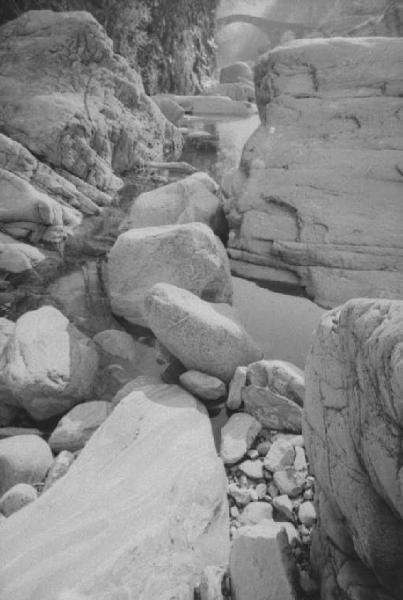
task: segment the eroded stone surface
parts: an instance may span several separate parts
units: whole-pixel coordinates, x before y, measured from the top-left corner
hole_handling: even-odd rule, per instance
[[[262,124],[251,137],[244,148],[240,169],[232,179],[228,216],[230,223],[230,254],[234,272],[259,280],[284,281],[304,288],[321,306],[332,307],[354,296],[401,298],[403,287],[402,269],[403,249],[400,224],[403,220],[401,197],[402,129],[402,38],[342,38],[298,40],[272,50],[260,60],[255,73],[256,93]],[[382,201],[382,226],[379,226],[379,197]]]
[[[318,329],[307,363],[307,387],[304,430],[307,453],[320,490],[318,508],[319,523],[314,552],[318,570],[322,578],[322,594],[331,580],[337,578],[338,586],[352,599],[354,589],[365,588],[373,593],[375,599],[379,584],[394,597],[400,597],[403,592],[401,557],[403,553],[403,520],[401,442],[403,371],[402,365],[403,321],[403,302],[397,301],[355,299],[325,315]],[[336,567],[348,558],[351,566],[349,577],[344,577]],[[363,562],[370,568],[364,570]]]
[[[83,595],[90,600],[102,600],[127,596],[148,600],[191,597],[204,568],[208,566],[224,566],[228,559],[229,547],[226,479],[221,460],[217,457],[208,416],[202,405],[180,387],[164,385],[147,386],[134,392],[121,401],[107,421],[94,435],[66,475],[35,502],[17,513],[2,526],[0,551],[3,558],[0,570],[2,585],[0,597],[18,600],[52,600],[65,594]],[[66,540],[70,551],[66,555]]]

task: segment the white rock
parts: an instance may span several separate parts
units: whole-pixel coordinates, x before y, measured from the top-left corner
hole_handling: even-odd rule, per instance
[[[299,521],[308,527],[312,527],[317,519],[316,511],[313,502],[309,501],[305,501],[299,506],[298,511],[298,517]]]
[[[229,484],[228,489],[228,493],[235,501],[239,506],[245,506],[251,501],[250,492],[248,488],[243,487],[239,487],[235,482]]]
[[[21,483],[35,484],[41,482],[44,478],[53,461],[53,456],[49,445],[40,437],[36,435],[21,435],[0,440],[0,495],[4,494],[5,492],[16,484]]]
[[[218,567],[214,566],[207,566],[203,571],[201,575],[200,588],[200,600],[224,600],[222,592],[222,583],[223,577],[225,572],[223,568]]]
[[[90,401],[75,406],[65,415],[61,419],[52,433],[48,441],[50,446],[55,453],[65,450],[72,452],[82,449],[99,426],[108,418],[114,407],[113,403],[101,401]]]
[[[259,460],[247,460],[239,464],[239,468],[248,478],[253,479],[263,479],[264,475],[263,470],[263,462]]]
[[[253,417],[244,413],[234,413],[221,430],[221,436],[220,455],[225,464],[233,464],[239,461],[246,453],[253,443],[262,428],[259,422]]]
[[[284,470],[280,470],[275,472],[273,476],[274,482],[281,494],[285,494],[292,498],[297,496],[302,493],[303,486],[305,481],[305,474],[295,470],[293,467],[289,467]]]
[[[180,384],[191,393],[195,395],[202,400],[209,401],[217,400],[224,397],[226,393],[226,385],[219,379],[195,370],[188,370],[179,377]]]
[[[233,543],[230,559],[230,571],[233,595],[236,600],[296,600],[296,595],[294,587],[295,575],[295,568],[286,533],[278,528],[277,524],[269,520],[265,520],[253,526],[239,528],[238,534]]]
[[[232,284],[228,259],[223,245],[207,225],[200,223],[190,223],[181,225],[170,225],[129,230],[119,236],[109,255],[107,273],[107,286],[113,312],[136,324],[147,325],[143,309],[144,297],[148,289],[157,283],[166,282],[188,290],[197,295],[215,302],[232,302]]]
[[[301,471],[307,473],[308,468],[305,451],[303,447],[301,447],[295,446],[295,456],[294,467],[297,471]]]
[[[199,114],[213,114],[236,115],[244,117],[249,115],[253,110],[249,103],[231,100],[229,97],[221,96],[200,96],[174,96],[175,100],[185,107],[185,106],[194,113]]]
[[[62,450],[56,457],[53,462],[47,474],[42,491],[42,493],[48,489],[59,479],[65,475],[74,461],[75,457],[73,453],[66,450]]]
[[[19,483],[10,488],[0,499],[0,511],[4,516],[8,517],[30,503],[37,499],[38,495],[36,489],[31,485],[24,483]]]
[[[0,270],[12,273],[21,273],[25,271],[30,270],[47,258],[41,251],[33,246],[23,243],[16,242],[13,238],[4,234],[0,233]]]
[[[108,330],[104,330],[93,337],[93,341],[100,350],[111,357],[117,358],[134,364],[137,358],[136,345],[133,337],[124,331],[110,329]]]
[[[36,310],[27,312],[19,318],[2,357],[4,364],[3,379],[20,403],[35,420],[42,420],[63,413],[76,404],[91,397],[93,383],[98,364],[98,356],[92,341],[74,327],[61,312],[49,305]]]
[[[37,500],[4,524],[0,540],[2,599],[24,600],[53,600],[62,596],[65,591],[94,600],[125,596],[147,600],[167,598],[191,598],[205,566],[223,566],[227,564],[229,549],[229,524],[225,474],[221,460],[217,457],[208,416],[202,405],[178,386],[158,385],[137,390],[121,401],[109,418],[93,436],[66,475]]]
[[[169,284],[161,284],[154,286],[146,295],[144,303],[144,312],[150,328],[156,336],[173,355],[180,360],[187,369],[196,369],[219,378],[226,382],[231,379],[237,366],[249,363],[254,356],[261,355],[261,351],[243,328],[232,320],[222,315],[208,303],[202,300],[190,292]]]
[[[233,378],[230,383],[228,397],[226,403],[227,407],[231,410],[238,410],[242,403],[242,390],[246,383],[247,367],[245,366],[240,366],[236,368]]]
[[[266,502],[256,501],[248,504],[243,511],[240,516],[239,520],[241,524],[246,525],[253,525],[258,523],[265,519],[271,519],[273,512],[272,506]]]
[[[275,472],[286,468],[284,467],[293,466],[296,454],[294,447],[288,441],[281,439],[277,439],[272,444],[264,460],[264,467],[274,473]]]

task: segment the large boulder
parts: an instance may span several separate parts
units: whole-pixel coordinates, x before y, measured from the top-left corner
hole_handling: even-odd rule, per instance
[[[43,420],[64,413],[77,403],[91,399],[94,379],[98,364],[98,356],[92,341],[73,326],[61,312],[49,305],[36,310],[27,312],[19,318],[0,358],[0,366],[3,381],[22,407],[36,420]]]
[[[232,379],[236,368],[241,365],[247,365],[262,356],[262,352],[241,325],[216,311],[213,306],[188,291],[169,284],[160,283],[155,285],[145,296],[144,307],[146,319],[152,331],[167,349],[188,369],[198,370],[228,382]]]
[[[261,281],[286,283],[303,289],[322,306],[331,307],[355,296],[400,298],[403,291],[403,239],[400,225],[403,221],[403,205],[401,201],[403,131],[401,118],[403,81],[402,72],[403,38],[333,38],[299,40],[274,49],[262,57],[255,70],[256,97],[262,124],[251,137],[244,148],[240,169],[235,173],[229,186],[228,218],[231,230],[229,251],[233,272]],[[379,222],[380,209],[382,213],[382,227]]]
[[[229,551],[229,530],[225,472],[215,450],[211,427],[206,411],[193,397],[179,387],[162,384],[147,386],[132,393],[120,402],[104,425],[97,431],[64,477],[37,500],[2,525],[0,548],[2,559],[0,570],[1,600],[52,600],[70,597],[84,597],[88,600],[102,600],[127,597],[148,600],[175,598],[186,600],[192,598],[202,572],[208,566],[226,567]]]
[[[217,187],[215,183],[206,173],[196,173],[183,179],[141,194],[133,201],[127,218],[122,225],[123,229],[148,227],[195,222],[200,222],[210,226],[217,235],[226,229],[226,225],[222,202],[215,192]]]
[[[107,271],[107,286],[113,312],[135,324],[146,325],[143,308],[145,292],[156,283],[165,282],[184,288],[208,300],[215,302],[232,302],[232,284],[229,267],[229,262],[223,245],[207,225],[200,223],[190,223],[181,225],[171,225],[130,230],[120,235],[109,255]]]
[[[337,597],[351,599],[365,591],[370,598],[403,598],[403,576],[401,567],[403,552],[403,506],[401,433],[403,413],[403,301],[358,299],[351,301],[325,315],[320,324],[307,362],[304,436],[311,469],[316,478],[319,524],[313,548],[316,567],[322,581],[322,597],[327,597],[328,590],[342,588]]]
[[[0,127],[3,133],[24,145],[36,156],[53,167],[61,170],[108,194],[113,194],[122,182],[116,175],[129,170],[145,160],[162,157],[165,145],[180,151],[181,137],[178,131],[167,121],[153,101],[145,94],[141,78],[122,56],[113,53],[113,44],[97,21],[88,12],[55,12],[45,10],[28,12],[1,27],[0,44],[1,69],[0,74]]]

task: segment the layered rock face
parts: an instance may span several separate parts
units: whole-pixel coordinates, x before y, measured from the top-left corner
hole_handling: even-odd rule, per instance
[[[179,387],[161,384],[141,387],[123,399],[106,422],[93,436],[66,475],[34,503],[20,511],[2,525],[1,546],[2,564],[0,568],[1,599],[30,600],[51,600],[69,598],[100,600],[124,598],[140,598],[147,600],[176,598],[186,600],[191,598],[204,568],[209,565],[220,567],[227,564],[229,550],[228,509],[224,468],[216,453],[210,423],[205,409],[189,394]]]
[[[114,54],[111,40],[96,20],[87,12],[56,13],[49,11],[31,11],[0,28],[0,126],[2,134],[0,140],[0,175],[2,186],[0,220],[7,223],[7,231],[15,237],[26,237],[35,230],[34,242],[43,238],[43,229],[52,228],[45,241],[54,241],[61,229],[78,224],[82,214],[95,214],[99,207],[109,203],[122,182],[118,175],[148,160],[161,158],[166,150],[180,150],[181,135],[164,117],[156,105],[146,96],[141,78],[120,55]]]
[[[400,298],[403,290],[403,239],[400,226],[403,222],[402,187],[403,133],[402,118],[403,62],[403,40],[399,38],[334,38],[296,41],[267,53],[257,65],[255,72],[256,93],[262,124],[245,145],[240,168],[225,185],[230,198],[227,209],[231,229],[230,244],[233,272],[260,281],[283,281],[302,288],[321,306],[331,307],[356,296]]]
[[[304,435],[311,468],[316,477],[319,523],[313,545],[313,558],[322,582],[322,598],[345,598],[397,599],[403,597],[402,557],[403,553],[403,464],[402,460],[403,378],[403,301],[358,299],[351,301],[325,315],[318,329],[307,363]]]

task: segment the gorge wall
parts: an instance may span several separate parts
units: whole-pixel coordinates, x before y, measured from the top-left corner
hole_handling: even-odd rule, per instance
[[[203,79],[209,76],[215,63],[215,48],[214,44],[216,0],[178,0],[172,3],[161,0],[115,0],[103,3],[96,0],[64,0],[60,2],[56,0],[17,0],[12,2],[4,2],[0,8],[0,24],[19,16],[25,11],[33,9],[50,9],[56,11],[87,10],[99,21],[114,42],[114,50],[125,57],[131,66],[137,69],[141,74],[147,94],[155,94],[162,91],[187,94],[201,91]]]
[[[403,250],[401,227],[403,220],[401,197],[402,185],[402,101],[403,79],[402,58],[403,42],[401,38],[341,38],[298,40],[272,50],[261,58],[255,69],[256,96],[262,124],[246,143],[239,170],[225,178],[224,185],[228,198],[227,213],[231,229],[229,247],[233,270],[237,274],[260,282],[282,282],[302,288],[321,306],[332,307],[352,297],[401,297],[403,286],[402,266]]]

